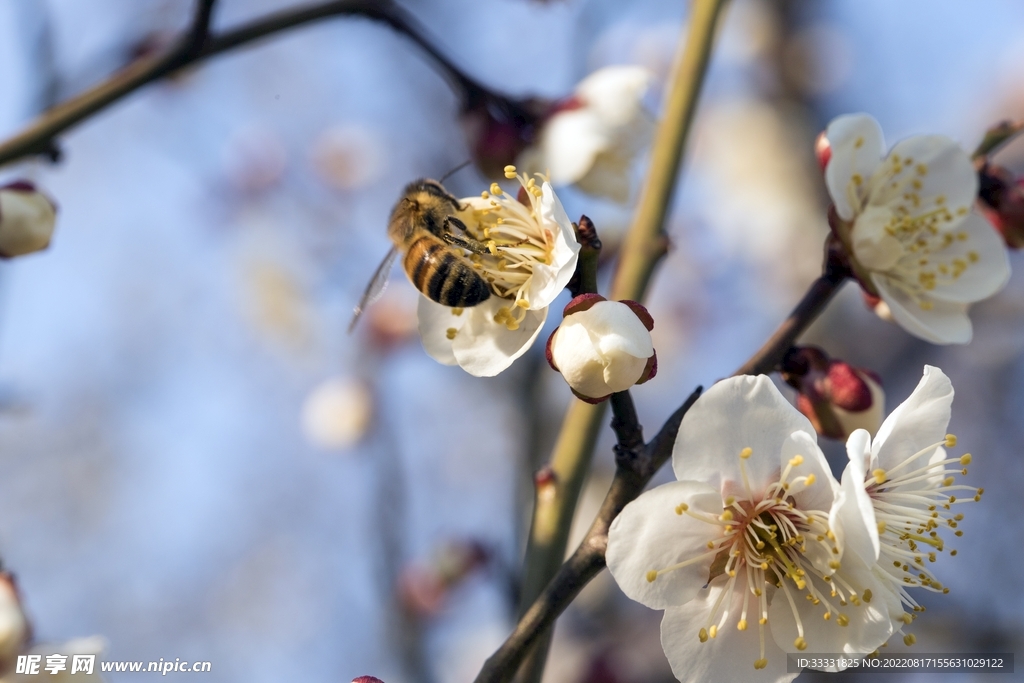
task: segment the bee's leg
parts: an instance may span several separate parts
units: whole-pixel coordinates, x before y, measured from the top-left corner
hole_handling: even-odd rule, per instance
[[[461,220],[453,216],[446,216],[444,223],[444,229],[440,236],[448,244],[459,247],[478,254],[489,254],[490,251],[485,243],[470,237],[467,227]],[[465,236],[465,237],[452,233],[452,227],[458,228]]]

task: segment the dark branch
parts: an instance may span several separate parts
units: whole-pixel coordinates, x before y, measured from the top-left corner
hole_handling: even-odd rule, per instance
[[[488,99],[511,114],[529,115],[519,102],[493,92],[468,76],[436,48],[425,32],[412,17],[392,0],[339,0],[278,12],[218,35],[209,32],[215,0],[199,0],[191,27],[173,47],[161,54],[140,58],[99,84],[45,112],[19,133],[0,144],[0,166],[34,154],[50,154],[55,147],[54,137],[146,85],[171,75],[193,64],[265,37],[321,19],[344,16],[361,16],[385,23],[408,37],[427,53],[460,92],[464,108]]]
[[[768,374],[778,369],[783,358],[798,338],[820,314],[848,276],[848,270],[830,259],[826,266],[824,274],[817,279],[791,313],[764,345],[742,366],[733,374],[738,375]]]
[[[474,683],[508,683],[531,650],[553,625],[557,618],[579,593],[605,566],[605,555],[610,525],[626,505],[637,497],[660,467],[669,459],[681,419],[701,394],[699,387],[667,421],[653,440],[644,446],[632,399],[627,391],[612,395],[613,423],[619,422],[616,432],[620,439],[616,447],[617,470],[608,493],[595,520],[583,541],[521,618],[512,634],[486,662]],[[640,440],[639,447],[633,443],[634,438]]]

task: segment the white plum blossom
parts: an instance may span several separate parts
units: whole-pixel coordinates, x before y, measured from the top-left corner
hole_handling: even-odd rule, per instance
[[[631,195],[630,169],[636,156],[649,144],[654,127],[654,120],[644,107],[643,98],[651,84],[652,76],[646,68],[635,66],[612,66],[595,71],[579,83],[573,95],[563,102],[556,104],[555,111],[542,125],[535,144],[522,153],[518,163],[525,168],[550,174],[551,182],[557,185],[575,184],[586,193],[608,197],[624,204]]]
[[[906,590],[918,586],[934,592],[948,592],[927,567],[947,548],[941,532],[948,531],[958,538],[963,533],[956,528],[964,515],[952,512],[953,505],[980,500],[982,490],[954,483],[956,474],[965,475],[973,456],[948,457],[946,449],[956,446],[956,436],[946,434],[954,393],[950,381],[938,368],[926,366],[922,380],[909,398],[887,417],[874,440],[863,430],[852,433],[847,445],[849,462],[842,476],[841,493],[833,512],[833,523],[843,531],[839,540],[847,557],[853,554],[871,568],[887,590],[883,596],[889,607],[895,633],[911,622],[922,609]],[[911,644],[915,638],[908,634],[904,641]]]
[[[18,181],[0,188],[0,256],[9,258],[23,255],[42,250],[48,247],[54,230],[56,218],[56,206],[46,195],[38,191],[33,184],[26,181]]]
[[[650,378],[656,369],[654,347],[650,332],[654,323],[646,309],[636,302],[608,301],[596,294],[585,294],[576,298],[565,308],[565,317],[548,341],[548,359],[554,369],[558,370],[576,395],[585,400],[602,400],[613,393],[623,391]]]
[[[662,624],[662,644],[677,679],[688,683],[702,681],[791,681],[797,674],[787,672],[787,652],[869,653],[882,644],[893,631],[887,608],[872,599],[880,586],[869,570],[846,566],[828,518],[838,489],[809,421],[790,405],[766,376],[740,376],[721,381],[697,401],[682,420],[671,461],[678,481],[650,489],[624,508],[609,530],[607,566],[622,590],[633,599],[665,612]]]
[[[973,333],[967,313],[968,305],[992,296],[1006,284],[1010,273],[1007,250],[999,234],[972,208],[978,189],[978,177],[967,154],[948,138],[936,135],[916,136],[897,143],[886,157],[881,129],[873,118],[865,114],[844,115],[833,120],[826,131],[831,153],[825,172],[825,179],[838,219],[833,227],[850,256],[854,272],[864,288],[883,300],[895,321],[912,334],[935,344],[968,343]]]
[[[480,196],[459,200],[466,208],[456,214],[465,225],[470,236],[488,246],[489,254],[471,254],[467,257],[490,284],[492,296],[478,305],[468,308],[450,308],[421,296],[418,310],[419,328],[424,347],[433,358],[447,365],[458,365],[474,376],[493,376],[504,370],[528,349],[538,335],[547,317],[548,308],[571,278],[575,270],[579,249],[572,224],[547,179],[538,185],[536,179],[516,175],[515,168],[510,166],[506,168],[506,177],[518,179],[523,189],[519,194],[523,200],[506,193],[496,184]]]

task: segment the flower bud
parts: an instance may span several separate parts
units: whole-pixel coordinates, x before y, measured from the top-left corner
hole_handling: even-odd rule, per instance
[[[831,146],[824,130],[816,137],[814,148],[815,156],[822,172],[824,172],[831,158]]]
[[[1008,247],[1012,249],[1024,248],[1024,178],[1015,178],[1007,169],[987,163],[979,172],[979,205],[987,218],[1003,236]]]
[[[11,574],[4,572],[0,572],[0,675],[10,670],[28,642],[30,631],[27,619],[23,612],[15,583]]]
[[[870,371],[854,367],[843,361],[829,358],[821,349],[814,347],[794,347],[782,362],[783,377],[788,384],[798,390],[797,408],[808,418],[821,436],[837,439],[846,439],[855,429],[866,429],[873,437],[883,421],[884,395],[879,378]]]
[[[364,676],[360,676],[354,679],[353,679],[351,683],[384,683],[382,680],[373,676],[366,675]]]
[[[44,249],[48,246],[54,229],[56,216],[56,206],[47,196],[37,190],[33,184],[25,181],[19,181],[0,188],[0,256],[8,258],[23,255]]]
[[[636,384],[645,382],[656,374],[656,357],[650,332],[653,327],[653,319],[643,306],[633,301],[613,302],[595,294],[584,294],[573,299],[565,309],[563,322],[552,334],[548,341],[547,358],[552,367],[561,373],[577,397],[588,402],[597,403],[607,398],[613,393],[623,391]]]

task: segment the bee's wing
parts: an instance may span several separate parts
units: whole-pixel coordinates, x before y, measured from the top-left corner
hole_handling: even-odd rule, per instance
[[[354,309],[353,317],[348,330],[349,334],[353,331],[363,311],[379,299],[385,290],[393,263],[398,253],[397,247],[392,247],[384,258],[371,279],[359,303]]]

